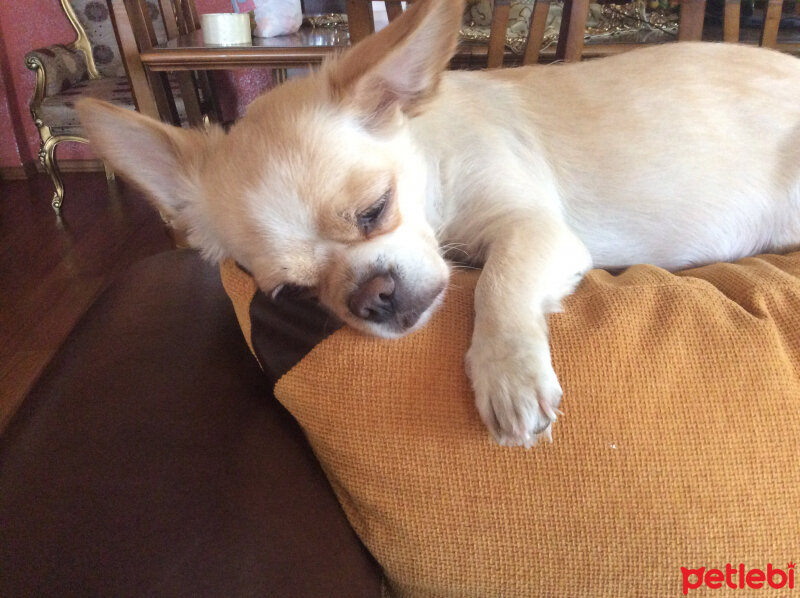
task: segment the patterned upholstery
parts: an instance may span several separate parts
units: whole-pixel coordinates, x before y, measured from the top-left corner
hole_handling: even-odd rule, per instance
[[[124,76],[125,72],[123,63],[117,43],[110,15],[105,0],[71,0],[71,4],[81,25],[84,29],[91,43],[93,56],[97,70],[101,75],[111,77]],[[162,43],[166,41],[166,33],[157,2],[153,0],[146,0],[158,42]]]
[[[44,122],[58,124],[51,124],[51,130],[54,135],[81,135],[81,129],[74,103],[81,98],[91,97],[103,100],[124,108],[134,110],[135,106],[129,82],[126,76],[120,77],[105,77],[93,80],[89,79],[82,81],[60,93],[47,97],[42,102],[40,114]],[[181,120],[185,122],[185,112],[182,100],[179,94],[177,83],[172,82],[171,86]]]
[[[64,187],[56,159],[56,147],[63,142],[87,142],[75,110],[75,102],[82,97],[91,97],[105,100],[124,108],[134,110],[135,104],[116,37],[112,20],[106,0],[60,0],[62,7],[77,35],[75,42],[68,45],[56,45],[26,53],[25,65],[36,73],[36,86],[30,105],[30,110],[41,139],[39,158],[46,172],[51,176],[55,189],[50,205],[60,214],[64,196]],[[164,23],[157,0],[145,0],[158,44],[167,40]],[[185,105],[174,82],[172,88],[175,105],[182,124],[187,121]],[[106,176],[113,176],[107,169]]]
[[[528,25],[531,15],[534,0],[512,0],[510,7],[508,29],[511,33],[522,34],[526,34],[528,29]],[[483,26],[487,27],[491,25],[493,4],[492,0],[470,0],[468,10],[465,15],[466,20],[471,22],[476,26]]]
[[[80,98],[91,97],[107,101],[124,108],[134,109],[134,103],[128,79],[124,77],[105,77],[97,79],[82,81],[58,94],[50,95],[44,99],[41,106],[40,115],[43,121],[51,124],[51,132],[56,135],[80,135],[81,129],[74,106],[75,102]]]
[[[42,64],[46,74],[46,80],[45,95],[49,96],[60,92],[71,87],[88,78],[88,70],[85,57],[81,51],[72,49],[62,45],[54,45],[47,48],[32,51],[26,54],[26,63],[32,60],[36,60]]]
[[[32,69],[37,62],[41,64],[45,73],[45,83],[44,98],[40,106],[35,107],[36,116],[49,128],[52,135],[72,135],[81,136],[81,130],[74,107],[74,102],[80,97],[94,97],[134,110],[135,106],[116,39],[110,14],[105,0],[69,0],[74,12],[90,42],[95,65],[101,77],[91,80],[86,58],[81,50],[68,46],[56,45],[26,53],[26,62]],[[159,42],[167,41],[166,33],[157,0],[147,0],[155,32]],[[181,119],[185,119],[185,111],[177,86],[172,84],[173,92]]]

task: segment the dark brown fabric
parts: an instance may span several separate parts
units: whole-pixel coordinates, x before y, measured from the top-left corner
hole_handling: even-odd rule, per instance
[[[380,596],[380,571],[351,530],[298,426],[275,401],[264,378],[244,344],[215,269],[205,265],[190,251],[164,253],[139,263],[101,297],[57,355],[0,442],[0,596],[34,596]]]
[[[255,353],[269,381],[273,384],[299,362],[313,347],[342,326],[341,322],[319,305],[315,299],[284,297],[278,296],[274,301],[259,290],[255,295],[250,305],[251,331],[251,342]]]

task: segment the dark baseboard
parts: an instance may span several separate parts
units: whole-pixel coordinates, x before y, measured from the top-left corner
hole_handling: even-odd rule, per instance
[[[5,180],[21,180],[28,179],[38,173],[43,175],[45,172],[44,167],[39,163],[28,163],[18,166],[0,167],[0,179]],[[58,164],[59,168],[62,173],[87,172],[104,172],[103,162],[99,160],[58,160]]]

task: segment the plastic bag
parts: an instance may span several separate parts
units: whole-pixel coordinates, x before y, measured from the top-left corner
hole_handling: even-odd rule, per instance
[[[256,25],[253,34],[257,37],[271,37],[295,33],[301,26],[303,17],[300,0],[255,0],[254,16]]]

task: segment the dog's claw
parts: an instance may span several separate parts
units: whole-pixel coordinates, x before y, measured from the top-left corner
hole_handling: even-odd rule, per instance
[[[540,441],[545,440],[550,443],[553,443],[552,428],[552,424],[546,427],[543,431],[536,433],[526,435],[522,437],[518,436],[504,436],[493,433],[492,438],[499,446],[508,447],[520,446],[529,449],[538,445]]]
[[[541,409],[551,422],[555,422],[557,418],[556,413],[557,410],[548,404],[546,403],[540,403],[540,407]]]

